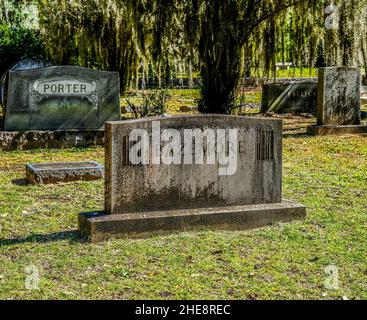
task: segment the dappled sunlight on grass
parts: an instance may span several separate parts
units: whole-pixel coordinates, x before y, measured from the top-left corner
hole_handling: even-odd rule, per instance
[[[367,235],[367,135],[335,137],[300,137],[284,139],[284,178],[283,185],[285,197],[301,202],[309,208],[306,221],[283,224],[245,232],[203,232],[179,233],[164,237],[159,236],[141,240],[116,240],[98,244],[86,244],[77,233],[77,214],[82,211],[102,210],[103,206],[103,181],[91,182],[80,182],[47,186],[30,186],[14,182],[24,179],[24,166],[26,162],[94,160],[103,162],[103,148],[87,149],[48,150],[0,153],[0,298],[48,298],[70,298],[74,299],[91,298],[229,298],[240,299],[291,298],[367,298],[367,261],[365,252]],[[41,274],[40,290],[29,291],[24,288],[25,270],[26,265],[37,265]],[[326,275],[323,268],[333,263],[339,268],[340,280],[340,290],[330,291],[323,286]]]

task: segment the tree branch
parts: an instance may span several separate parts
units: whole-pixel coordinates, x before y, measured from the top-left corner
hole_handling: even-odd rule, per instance
[[[301,3],[303,1],[295,1],[290,3],[289,3],[279,7],[276,10],[266,13],[262,16],[255,22],[254,23],[245,34],[243,38],[242,42],[243,46],[244,44],[248,39],[249,35],[263,22],[272,16],[276,15],[285,10],[293,6],[295,6]]]

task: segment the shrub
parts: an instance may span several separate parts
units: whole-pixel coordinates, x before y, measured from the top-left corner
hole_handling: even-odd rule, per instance
[[[131,112],[135,118],[150,117],[162,115],[166,112],[166,107],[168,100],[169,102],[170,96],[167,89],[163,89],[150,90],[152,91],[143,92],[140,97],[142,101],[138,104],[136,104],[127,99],[126,100],[129,106]]]
[[[44,56],[44,47],[38,31],[22,27],[15,27],[9,26],[5,24],[0,24],[0,75],[6,71],[12,65],[18,61],[24,58],[40,57],[40,58]]]

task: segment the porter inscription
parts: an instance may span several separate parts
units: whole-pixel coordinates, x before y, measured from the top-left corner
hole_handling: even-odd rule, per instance
[[[49,81],[35,81],[31,87],[33,90],[42,95],[88,95],[96,92],[96,82],[91,82],[91,83],[75,80],[60,80],[58,81],[56,80],[51,82]]]
[[[88,100],[91,104],[92,109],[98,110],[98,95],[96,81],[88,82],[80,80],[64,80],[44,81],[36,81],[30,84],[30,93],[29,108],[32,110],[37,110],[37,108],[41,103],[43,98],[48,97],[57,97],[61,98],[66,97],[83,97]]]

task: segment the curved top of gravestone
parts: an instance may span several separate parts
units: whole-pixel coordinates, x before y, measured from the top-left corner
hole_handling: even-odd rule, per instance
[[[116,125],[120,124],[129,125],[129,124],[134,125],[145,123],[149,123],[155,121],[161,121],[168,124],[184,125],[194,123],[203,125],[219,125],[224,127],[239,124],[245,122],[249,124],[268,123],[282,123],[282,120],[273,118],[265,117],[257,117],[239,116],[233,115],[211,114],[198,114],[196,115],[174,115],[151,117],[137,119],[133,119],[120,121],[107,121],[106,124]]]
[[[89,76],[87,75],[94,76],[100,74],[104,76],[111,74],[115,75],[119,73],[116,71],[110,71],[96,70],[83,67],[79,66],[67,65],[60,65],[56,66],[49,66],[35,69],[27,70],[10,70],[11,74],[15,72],[22,74],[29,74],[31,77],[36,76],[44,76],[46,77],[51,75],[54,76],[73,76],[77,75],[84,76]]]
[[[43,59],[37,58],[28,58],[19,61],[12,66],[9,70],[28,70],[41,68],[46,67],[48,67],[52,65],[49,61]]]
[[[43,59],[37,58],[27,58],[19,61],[14,64],[5,72],[4,73],[0,79],[0,105],[5,106],[6,102],[5,100],[8,82],[8,77],[9,71],[13,71],[28,70],[37,69],[51,66],[52,64],[48,61]]]
[[[285,86],[285,87],[289,85],[313,85],[317,84],[317,78],[314,79],[301,81],[297,81],[279,82],[271,82],[265,83],[262,85],[268,87],[279,86]]]
[[[317,82],[318,78],[275,78],[277,79],[270,80],[265,82],[264,85],[271,85],[284,84],[303,83],[312,83]]]

